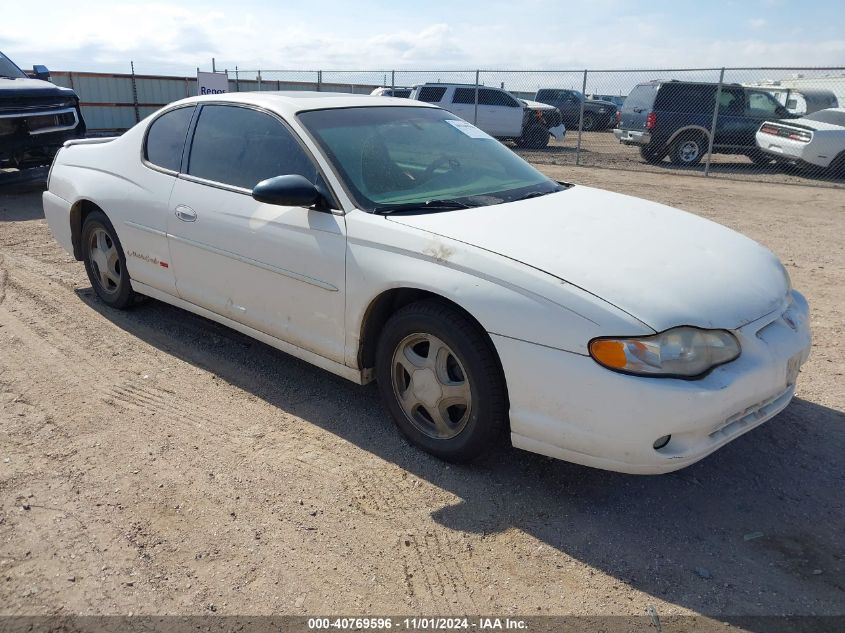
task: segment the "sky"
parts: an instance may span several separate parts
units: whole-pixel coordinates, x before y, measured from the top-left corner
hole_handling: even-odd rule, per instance
[[[137,73],[191,75],[198,66],[209,71],[214,56],[218,69],[391,69],[604,69],[745,66],[845,66],[845,3],[841,0],[643,1],[521,0],[500,1],[322,0],[300,1],[212,0],[169,2],[39,0],[36,11],[25,2],[6,2],[0,21],[0,50],[25,69],[42,63],[52,70],[127,72],[132,59]]]

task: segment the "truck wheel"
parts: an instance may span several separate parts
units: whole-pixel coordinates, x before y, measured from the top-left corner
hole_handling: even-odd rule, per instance
[[[82,255],[87,274],[94,290],[100,299],[109,306],[120,309],[126,308],[135,302],[136,296],[132,288],[122,247],[115,231],[107,216],[101,211],[93,211],[86,217],[81,233]]]
[[[538,124],[534,124],[524,131],[523,136],[517,140],[517,145],[523,147],[530,149],[542,149],[547,147],[549,142],[549,133],[546,128]]]
[[[688,167],[696,166],[700,163],[707,150],[707,145],[703,136],[697,133],[693,134],[681,134],[673,143],[670,150],[670,158],[673,164]]]
[[[583,118],[582,129],[585,131],[591,131],[597,128],[597,122],[595,116],[591,113],[585,111]]]
[[[647,162],[651,164],[656,164],[661,163],[666,154],[666,151],[656,149],[650,145],[644,145],[639,148],[640,156]]]
[[[469,461],[486,453],[495,445],[507,424],[508,414],[506,385],[498,360],[489,340],[481,330],[463,314],[440,301],[425,300],[406,305],[389,319],[382,332],[376,352],[376,377],[383,402],[403,435],[415,445],[444,460],[455,462]]]

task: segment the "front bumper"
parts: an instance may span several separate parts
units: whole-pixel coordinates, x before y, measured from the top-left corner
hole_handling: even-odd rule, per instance
[[[647,145],[651,140],[651,134],[647,132],[632,130],[625,130],[617,128],[612,131],[620,143],[628,145]]]
[[[554,127],[548,129],[550,135],[559,141],[564,139],[566,131],[565,125],[561,124]]]
[[[664,379],[629,376],[607,370],[588,357],[491,334],[502,361],[509,389],[511,436],[514,447],[593,467],[634,474],[658,474],[677,470],[694,463],[776,415],[788,405],[794,393],[796,374],[811,352],[808,309],[804,296],[794,290],[781,309],[734,331],[743,349],[740,357],[697,380]],[[656,440],[670,434],[670,442],[660,449],[652,448]]]

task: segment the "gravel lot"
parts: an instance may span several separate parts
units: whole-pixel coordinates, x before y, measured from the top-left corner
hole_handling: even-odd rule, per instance
[[[154,301],[122,313],[96,301],[82,267],[52,242],[40,206],[40,188],[21,188],[0,195],[0,614],[261,614],[644,614],[651,606],[662,616],[699,613],[736,624],[739,615],[845,614],[845,338],[845,196],[841,190],[548,165],[541,167],[555,178],[621,191],[681,207],[745,232],[777,252],[811,304],[815,349],[799,380],[797,399],[785,412],[697,465],[671,475],[641,478],[598,471],[511,450],[469,467],[448,466],[404,444],[382,411],[373,385],[360,388],[211,322]]]

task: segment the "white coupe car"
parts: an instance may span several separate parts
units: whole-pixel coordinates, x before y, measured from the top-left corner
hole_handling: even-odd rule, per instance
[[[443,109],[407,99],[309,93],[230,93],[186,99],[167,106],[117,138],[70,141],[57,155],[42,202],[53,236],[85,265],[94,290],[108,307],[129,308],[137,295],[149,296],[210,318],[357,383],[376,380],[387,408],[407,439],[446,460],[465,461],[489,451],[504,431],[516,447],[590,466],[631,473],[664,473],[689,465],[779,413],[792,398],[799,369],[811,350],[807,305],[772,252],[744,236],[699,217],[637,198],[551,181],[493,138]]]
[[[756,142],[759,148],[771,156],[787,161],[794,161],[802,165],[820,167],[829,170],[834,176],[845,177],[845,108],[830,108],[812,113],[802,118],[763,122],[756,135]]]

